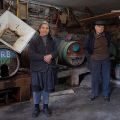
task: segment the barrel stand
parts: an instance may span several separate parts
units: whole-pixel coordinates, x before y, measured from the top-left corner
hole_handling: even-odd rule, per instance
[[[69,82],[70,85],[73,86],[78,86],[79,84],[79,75],[80,75],[90,72],[88,68],[86,66],[82,65],[82,66],[74,68],[73,68],[67,70],[59,71],[58,74],[58,78],[70,77]]]
[[[5,101],[10,101],[6,99],[8,98],[7,97],[9,93],[13,92],[13,88],[15,92],[16,90],[17,92],[16,96],[14,95],[16,98],[16,102],[20,102],[25,101],[30,99],[30,84],[31,82],[30,75],[22,73],[17,73],[16,75],[6,80],[3,79],[3,81],[1,78],[0,83],[0,94],[6,94],[5,99]],[[15,89],[16,88],[18,89]]]

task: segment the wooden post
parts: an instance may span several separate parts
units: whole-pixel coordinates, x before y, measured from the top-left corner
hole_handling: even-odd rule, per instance
[[[79,84],[79,75],[78,70],[74,69],[75,70],[71,70],[70,83],[71,86],[78,86]]]
[[[28,17],[28,2],[21,2],[18,0],[17,1],[17,9],[16,13],[17,17],[18,17],[23,20],[26,20]]]

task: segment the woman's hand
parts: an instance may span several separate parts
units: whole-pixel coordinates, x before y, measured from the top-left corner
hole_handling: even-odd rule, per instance
[[[49,64],[50,64],[52,59],[52,55],[50,54],[44,56],[44,61],[48,63]]]

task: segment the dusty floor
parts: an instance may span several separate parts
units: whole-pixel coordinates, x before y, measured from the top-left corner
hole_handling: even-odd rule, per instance
[[[0,120],[120,120],[120,88],[114,88],[112,92],[111,98],[111,102],[109,103],[103,100],[102,95],[97,99],[96,100],[91,102],[89,99],[90,95],[90,87],[86,85],[87,86],[83,85],[82,87],[74,88],[75,93],[74,94],[58,96],[50,98],[50,106],[53,111],[53,113],[52,117],[49,118],[45,117],[43,113],[40,114],[38,118],[32,118],[31,115],[33,108],[33,106],[32,101],[30,101],[22,103],[15,104],[10,106],[2,107],[0,109]]]

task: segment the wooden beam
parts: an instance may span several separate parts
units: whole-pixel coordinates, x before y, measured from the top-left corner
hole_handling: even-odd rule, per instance
[[[86,23],[93,22],[97,20],[106,19],[108,19],[118,17],[120,16],[120,12],[110,12],[112,13],[108,13],[99,15],[92,17],[86,18],[79,21],[79,22]]]

